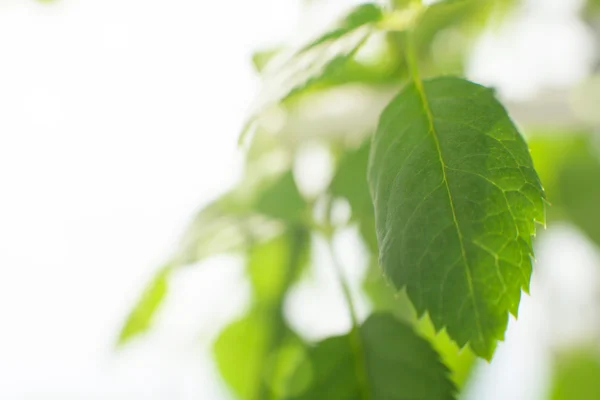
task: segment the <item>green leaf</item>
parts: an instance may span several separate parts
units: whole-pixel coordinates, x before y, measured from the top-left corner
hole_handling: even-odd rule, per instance
[[[369,181],[374,202],[381,265],[385,273],[398,289],[405,287],[419,315],[428,312],[437,330],[447,327],[448,335],[461,346],[469,342],[475,353],[487,359],[491,359],[497,340],[503,339],[509,311],[516,316],[522,288],[527,290],[531,273],[532,236],[535,232],[535,221],[544,222],[544,195],[525,142],[490,89],[458,78],[445,77],[408,85],[390,104],[383,113],[371,147]]]
[[[302,362],[290,381],[290,394],[286,399],[293,400],[361,400],[362,385],[366,385],[369,400],[434,400],[453,399],[455,389],[448,377],[448,369],[441,363],[437,354],[431,347],[428,342],[414,333],[411,328],[388,314],[374,314],[368,318],[360,328],[359,332],[364,354],[359,356],[351,334],[326,339],[308,351],[307,359]],[[360,360],[364,355],[364,365]],[[366,382],[358,376],[366,377]]]
[[[169,275],[172,270],[171,266],[169,265],[160,269],[143,292],[141,297],[134,308],[129,314],[125,323],[121,330],[117,343],[118,346],[121,346],[136,336],[142,333],[151,327],[152,320],[156,312],[167,292]]]
[[[552,383],[551,400],[597,400],[600,392],[600,359],[595,348],[592,348],[585,351],[577,350],[570,354],[564,354],[559,356],[556,361],[555,369]]]
[[[273,324],[272,314],[260,309],[254,309],[246,316],[226,327],[220,334],[213,346],[216,364],[222,377],[236,394],[239,399],[250,400],[270,397],[260,397],[259,393],[272,395],[284,391],[286,381],[303,355],[304,347],[301,341],[286,328],[284,336],[276,348],[272,348]]]
[[[260,302],[279,305],[282,301],[285,292],[298,277],[308,263],[310,254],[310,235],[308,231],[302,228],[295,229],[291,228],[287,234],[282,235],[260,245],[254,246],[250,249],[247,268],[255,299]]]

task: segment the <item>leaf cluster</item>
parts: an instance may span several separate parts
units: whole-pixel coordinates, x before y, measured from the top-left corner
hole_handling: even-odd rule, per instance
[[[426,7],[417,2],[401,0],[384,7],[370,2],[350,10],[333,28],[298,48],[259,52],[253,60],[265,86],[240,140],[247,153],[245,176],[238,186],[199,211],[184,234],[179,248],[158,272],[130,314],[119,337],[120,345],[149,329],[166,294],[171,276],[218,253],[242,253],[253,294],[245,315],[225,327],[213,345],[216,364],[222,376],[238,399],[373,399],[454,399],[478,356],[490,361],[498,341],[503,339],[510,313],[517,317],[522,290],[529,291],[536,225],[559,219],[572,221],[600,245],[600,223],[589,217],[591,209],[600,204],[600,162],[587,134],[562,136],[555,141],[532,138],[531,150],[493,90],[451,75],[463,75],[464,60],[475,37],[488,22],[506,15],[513,1],[447,0]],[[370,261],[361,286],[373,311],[365,321],[356,321],[348,333],[311,344],[289,324],[284,305],[289,292],[314,266],[316,236],[328,240],[347,227],[356,227]],[[300,173],[294,166],[304,145],[316,143],[330,154],[334,164],[331,178],[317,195],[306,195],[298,186]],[[335,219],[338,204],[344,204],[351,210],[347,219]],[[447,48],[440,45],[448,35],[465,39]],[[546,217],[546,196],[538,172],[555,207]],[[331,115],[320,113],[322,107],[338,110]]]

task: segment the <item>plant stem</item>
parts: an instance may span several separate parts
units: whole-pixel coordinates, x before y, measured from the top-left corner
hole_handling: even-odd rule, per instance
[[[303,228],[296,226],[290,228],[286,236],[289,247],[289,258],[285,264],[281,266],[285,271],[283,286],[277,297],[272,304],[266,305],[268,314],[270,313],[272,320],[269,327],[270,332],[268,341],[264,355],[265,359],[277,351],[285,340],[288,334],[284,314],[284,300],[287,291],[292,284],[294,278],[302,264],[302,252],[307,245],[309,238]],[[256,394],[252,399],[259,400],[270,400],[274,399],[274,394],[268,384],[268,380],[271,376],[272,372],[265,370],[265,364],[262,365],[265,376],[261,378]]]
[[[333,243],[332,235],[327,235],[327,241],[333,267],[344,296],[352,322],[352,328],[350,334],[351,344],[356,358],[355,369],[356,377],[358,381],[360,390],[360,398],[363,400],[370,400],[371,397],[365,355],[365,350],[358,321],[356,310],[348,282],[343,272],[342,266],[337,257]]]
[[[414,21],[414,25],[405,33],[405,55],[408,69],[411,77],[415,84],[415,85],[422,86],[422,83],[419,72],[417,59],[416,54],[414,47],[413,34],[414,26],[416,26],[417,21]]]
[[[335,272],[349,310],[353,328],[358,328],[358,320],[357,315],[348,282],[343,272],[343,269],[338,259],[333,245],[333,241],[330,236],[328,239],[328,246],[334,269]]]

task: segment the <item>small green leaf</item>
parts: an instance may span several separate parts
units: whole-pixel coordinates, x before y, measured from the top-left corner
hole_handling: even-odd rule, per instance
[[[369,400],[436,400],[453,399],[455,389],[448,377],[448,369],[441,363],[437,354],[431,347],[428,342],[414,333],[411,328],[388,314],[374,314],[368,318],[360,328],[359,335],[363,345],[364,364],[360,363],[356,348],[352,340],[352,334],[329,338],[321,342],[308,351],[307,359],[301,363],[290,381],[288,400],[360,400],[364,389],[360,385],[366,385]],[[357,374],[366,374],[366,383],[358,378]],[[360,365],[364,365],[365,371],[359,371]]]
[[[447,327],[448,335],[462,347],[469,342],[475,353],[487,359],[491,359],[497,340],[503,339],[508,320],[508,313],[517,314],[522,287],[527,291],[531,272],[532,237],[535,233],[535,221],[544,222],[544,195],[525,142],[490,89],[458,78],[445,77],[408,85],[390,104],[383,113],[371,147],[369,181],[374,202],[381,265],[385,273],[398,289],[405,287],[419,315],[428,312],[437,330]]]
[[[136,336],[150,328],[154,316],[156,312],[167,292],[169,275],[172,270],[171,266],[165,266],[159,270],[142,294],[140,299],[134,308],[130,313],[120,333],[117,344],[119,346],[124,344]]]

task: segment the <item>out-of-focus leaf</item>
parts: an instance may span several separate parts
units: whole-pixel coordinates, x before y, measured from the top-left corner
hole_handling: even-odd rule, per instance
[[[475,353],[487,359],[491,359],[497,340],[503,339],[508,320],[508,312],[517,315],[522,288],[528,288],[531,271],[532,236],[535,232],[535,221],[544,222],[544,195],[525,142],[490,89],[461,79],[444,77],[408,85],[383,113],[371,148],[369,178],[374,201],[381,265],[385,273],[398,289],[405,288],[420,316],[427,310],[437,330],[446,327],[449,334],[462,348],[468,341]]]
[[[289,58],[290,71],[295,65],[301,71],[294,74],[309,84],[294,85],[297,89],[289,90],[276,79],[272,85],[265,77],[265,92],[257,107],[261,116],[255,120],[257,128],[263,127],[262,114],[268,114],[273,107],[266,106],[284,100],[286,112],[274,132],[261,133],[261,129],[257,129],[255,137],[266,138],[272,142],[279,142],[279,148],[298,144],[315,137],[335,141],[341,136],[345,138],[354,136],[356,127],[363,127],[367,121],[375,121],[389,97],[387,89],[394,88],[406,79],[407,71],[403,50],[405,46],[405,34],[401,32],[386,30],[386,21],[402,11],[398,10],[386,14],[379,21],[361,26],[332,42],[331,46],[337,46],[337,40],[343,40],[347,36],[368,28],[371,32],[367,40],[349,57],[342,57],[342,62],[332,62],[332,68],[328,68],[326,73],[309,74],[316,79],[305,79],[305,71],[320,70],[320,60],[314,61],[308,59],[299,63],[295,57]],[[419,64],[427,74],[447,74],[451,72],[461,73],[462,64],[473,38],[485,26],[482,22],[495,15],[504,15],[499,11],[509,7],[513,0],[455,0],[436,3],[426,8],[414,34],[417,45]],[[358,84],[364,85],[362,91],[370,95],[380,93],[381,99],[369,100],[368,105],[362,105],[360,99],[350,102],[347,116],[337,112],[329,119],[319,117],[320,113],[304,105],[317,105],[333,93]],[[374,122],[359,133],[363,138],[376,127]],[[309,50],[309,54],[328,45],[327,41]],[[447,46],[437,40],[448,38]],[[402,10],[409,2],[399,6]]]
[[[149,283],[140,300],[134,307],[120,334],[119,344],[123,344],[135,335],[142,333],[149,328],[152,318],[167,294],[167,277],[180,267],[198,262],[210,256],[242,250],[251,244],[259,244],[269,240],[282,233],[285,222],[297,222],[306,211],[306,203],[299,194],[290,171],[267,183],[250,190],[243,187],[228,193],[207,206],[198,213],[186,231],[176,252],[172,257],[168,267],[161,270],[153,280]]]
[[[392,284],[388,283],[385,277],[381,274],[381,270],[375,257],[370,264],[363,281],[362,288],[375,312],[387,312],[392,314],[403,321],[414,325],[416,321],[416,316],[413,307],[404,290],[399,292],[394,288]]]
[[[352,220],[357,222],[359,231],[368,249],[375,257],[378,253],[377,239],[375,233],[375,225],[373,205],[370,194],[367,179],[367,174],[370,146],[370,139],[364,142],[360,147],[343,154],[339,162],[334,176],[330,185],[329,191],[334,198],[338,197],[346,199],[350,205],[352,212]]]
[[[130,313],[120,333],[118,340],[117,345],[122,345],[143,332],[150,328],[154,315],[165,296],[167,291],[169,274],[172,269],[170,264],[160,269],[143,292],[141,297],[134,308]]]
[[[290,222],[299,221],[305,216],[308,211],[306,202],[300,193],[296,185],[292,172],[289,171],[280,177],[271,185],[262,191],[259,195],[255,204],[256,210],[264,215]]]
[[[393,7],[397,9],[403,9],[409,5],[410,4],[416,2],[413,0],[392,0],[391,2]]]
[[[459,388],[463,387],[474,365],[476,358],[474,354],[468,347],[460,348],[452,341],[444,330],[437,333],[429,317],[425,315],[419,320],[415,311],[405,291],[396,292],[392,285],[388,283],[381,273],[380,269],[375,260],[368,270],[363,283],[363,290],[368,297],[374,310],[378,312],[389,312],[406,323],[412,325],[417,332],[426,338],[440,355],[441,359],[451,372],[451,377],[455,385]]]
[[[273,322],[260,313],[255,311],[239,320],[234,322],[222,330],[214,345],[215,360],[222,377],[241,399],[252,399],[258,391],[261,384],[261,376],[264,366],[269,339],[269,327]]]
[[[446,0],[436,2],[427,8],[421,18],[415,32],[415,48],[423,50],[427,50],[433,41],[436,34],[451,26],[458,26],[466,24],[466,28],[479,31],[484,27],[490,18],[503,16],[515,4],[515,0]]]
[[[248,272],[256,300],[260,302],[275,303],[279,302],[289,286],[300,274],[304,266],[308,264],[310,249],[310,242],[308,232],[303,230],[298,230],[293,239],[295,243],[290,240],[290,234],[279,236],[263,244],[252,247],[249,252],[248,267]],[[288,265],[292,257],[297,258],[294,271],[289,271]],[[292,250],[299,253],[291,255]]]
[[[358,6],[352,10],[342,19],[338,22],[338,26],[322,35],[299,51],[303,52],[315,47],[323,43],[335,40],[366,24],[375,23],[381,20],[383,16],[383,12],[379,6],[373,3],[367,3]]]
[[[358,149],[349,152],[343,155],[338,164],[335,174],[332,179],[329,190],[334,197],[341,197],[347,200],[351,207],[353,216],[357,218],[365,214],[372,215],[373,211],[373,207],[370,195],[367,179],[367,171],[370,147],[370,140],[366,140]]]
[[[250,313],[240,320],[233,323],[224,330],[214,344],[215,359],[220,372],[224,379],[240,398],[252,400],[278,397],[285,386],[285,382],[302,352],[304,346],[286,324],[283,313],[283,304],[286,292],[307,262],[309,258],[310,235],[306,229],[301,227],[291,227],[284,235],[265,243],[253,247],[249,252],[248,269],[253,291],[253,305]]]
[[[255,115],[268,106],[285,100],[295,93],[307,87],[336,73],[358,50],[373,31],[373,25],[381,18],[382,13],[378,6],[371,4],[364,4],[351,11],[341,22],[337,27],[300,49],[287,55],[283,53],[276,57],[265,67],[263,89],[257,103]]]
[[[458,388],[462,388],[467,381],[474,366],[477,358],[468,346],[461,348],[450,338],[445,330],[437,332],[429,317],[426,315],[418,321],[415,328],[417,332],[429,340],[433,347],[439,354],[442,360],[451,372],[451,379]]]
[[[560,198],[567,214],[574,223],[579,227],[593,240],[600,245],[600,217],[598,214],[598,208],[600,205],[600,162],[597,149],[591,143],[579,152],[578,157],[573,158],[569,162],[565,164],[558,177],[558,185],[560,192]]]
[[[306,202],[299,193],[291,171],[287,171],[266,182],[261,182],[249,189],[244,188],[228,193],[199,212],[185,233],[179,249],[173,258],[176,265],[184,265],[197,262],[211,255],[241,250],[250,243],[263,241],[273,237],[282,232],[282,223],[299,221],[306,213]]]
[[[528,141],[530,152],[539,175],[543,183],[548,200],[553,206],[548,208],[549,216],[550,220],[554,212],[561,207],[560,202],[559,176],[565,165],[571,163],[573,159],[578,157],[585,152],[585,148],[589,145],[589,134],[582,132],[532,132]]]
[[[263,229],[267,232],[279,232],[278,226],[265,217],[252,212],[252,198],[245,198],[236,191],[232,191],[211,203],[196,214],[192,221],[188,226],[173,257],[174,263],[178,266],[186,265],[198,262],[212,255],[239,250],[255,235],[262,236]]]
[[[269,49],[255,52],[252,56],[252,62],[256,71],[261,73],[270,60],[282,49],[277,48],[275,49]]]
[[[331,400],[335,399],[356,400],[367,398],[374,400],[410,399],[415,400],[434,400],[453,399],[455,389],[448,377],[448,371],[428,342],[420,337],[409,327],[388,314],[374,314],[367,319],[357,332],[324,340],[308,351],[307,359],[300,364],[290,383],[290,393],[286,398],[290,400]],[[355,339],[361,341],[358,348]]]
[[[587,0],[585,10],[584,8],[585,16],[586,16],[597,14],[600,10],[600,0]]]
[[[432,74],[462,73],[463,68],[462,64],[475,37],[486,27],[486,23],[495,18],[502,18],[516,1],[514,0],[446,0],[437,2],[426,8],[417,25],[413,36],[414,42],[414,47],[418,53],[422,70]],[[452,50],[450,54],[459,54],[458,60],[440,60],[434,53],[436,43],[439,38],[443,39],[444,37],[455,37],[441,48],[445,51]],[[398,37],[400,43],[403,47],[402,37]],[[454,66],[457,61],[459,65]],[[458,33],[452,36],[451,33]]]
[[[250,400],[262,398],[271,398],[275,393],[283,390],[286,381],[303,354],[303,343],[285,327],[284,338],[276,348],[272,348],[274,317],[266,310],[255,309],[241,319],[232,323],[223,330],[215,342],[213,346],[216,364],[222,377],[236,394],[239,399]],[[258,397],[261,392],[263,397]]]
[[[545,184],[549,201],[552,205],[549,209],[549,220],[566,220],[576,225],[596,243],[600,245],[600,216],[597,211],[600,200],[600,162],[598,146],[591,135],[585,133],[571,132],[538,135],[531,142],[531,152],[539,172]]]
[[[561,355],[557,358],[552,383],[551,400],[597,400],[600,395],[600,356],[595,348],[588,351],[578,351]]]

